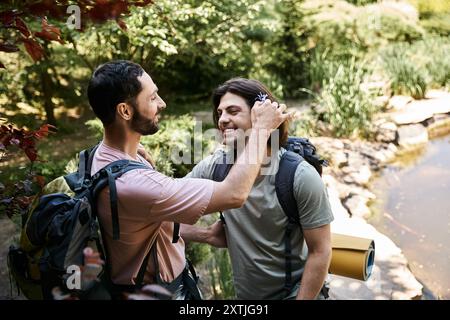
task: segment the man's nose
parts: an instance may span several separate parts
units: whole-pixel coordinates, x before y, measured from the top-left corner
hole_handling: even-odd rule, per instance
[[[161,110],[166,108],[166,104],[164,100],[160,97],[159,98],[159,109],[161,109]]]
[[[227,113],[222,113],[219,118],[219,119],[218,123],[220,127],[223,124],[225,124],[229,122],[229,117],[225,114]]]

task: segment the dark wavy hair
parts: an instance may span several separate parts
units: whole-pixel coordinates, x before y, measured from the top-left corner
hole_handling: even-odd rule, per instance
[[[87,93],[90,104],[96,116],[101,120],[104,125],[109,125],[115,121],[116,107],[119,103],[126,102],[130,103],[134,106],[137,95],[141,92],[142,88],[141,84],[138,78],[145,72],[139,64],[124,60],[116,60],[100,65],[94,72],[88,86]]]
[[[256,80],[243,78],[232,78],[221,85],[214,90],[212,95],[213,109],[213,118],[216,128],[218,128],[219,115],[217,111],[221,98],[228,92],[242,97],[247,103],[250,110],[261,95],[267,95],[267,99],[278,102],[271,92],[260,82]],[[278,127],[279,131],[279,146],[285,146],[288,138],[288,132],[289,124],[287,120]]]

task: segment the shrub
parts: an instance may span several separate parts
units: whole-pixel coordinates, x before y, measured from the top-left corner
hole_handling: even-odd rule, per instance
[[[450,85],[450,60],[447,53],[450,52],[450,41],[447,37],[431,36],[415,42],[411,44],[407,43],[399,43],[391,45],[381,50],[380,54],[383,67],[391,82],[391,88],[395,94],[408,94],[416,98],[423,98],[428,87],[442,87]]]
[[[408,50],[409,44],[401,43],[389,47],[382,51],[382,55],[381,55],[384,68],[390,80],[391,88],[394,94],[403,94],[410,95],[416,99],[420,99],[424,97],[427,89],[427,77],[426,70],[422,67],[423,63],[417,63],[417,61],[413,61],[408,54]]]
[[[364,81],[366,73],[362,63],[357,63],[355,59],[353,58],[337,66],[335,74],[323,82],[323,87],[321,93],[315,97],[317,102],[323,110],[323,120],[331,125],[332,131],[337,137],[350,136],[357,134],[365,134],[369,128],[374,108],[370,102],[372,93],[361,89],[361,85]]]
[[[423,57],[424,67],[427,71],[429,76],[429,85],[434,86],[441,87],[450,85],[450,61],[449,57],[450,47],[450,39],[447,37],[429,37],[417,42],[412,46],[411,51],[421,55]]]

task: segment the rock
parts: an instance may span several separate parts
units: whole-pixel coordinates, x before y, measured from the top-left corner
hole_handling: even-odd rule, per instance
[[[387,146],[387,150],[388,150],[394,153],[395,155],[398,151],[398,150],[397,146],[393,143],[389,143]]]
[[[368,199],[360,195],[354,195],[344,201],[344,206],[350,213],[352,217],[354,217],[369,218],[371,214],[371,212],[367,205]]]
[[[414,123],[419,123],[424,121],[430,118],[435,114],[444,114],[450,112],[450,94],[446,95],[442,94],[436,98],[430,99],[415,100],[410,103],[400,111],[391,114],[391,117],[398,125]]]
[[[450,98],[450,92],[445,91],[441,90],[433,89],[429,89],[431,90],[427,90],[425,97],[425,98],[430,99],[446,98]]]
[[[415,106],[410,108],[409,107],[400,112],[394,113],[390,116],[397,125],[411,124],[418,123],[425,121],[433,116],[433,112],[429,109],[423,108],[417,105],[413,105]]]
[[[326,181],[331,182],[331,184],[327,184],[327,192],[329,201],[333,215],[335,220],[333,221],[346,221],[348,220],[350,216],[348,212],[342,204],[337,190],[335,184],[334,185],[333,180],[335,181],[333,177],[329,176],[330,177],[323,177]]]
[[[376,199],[376,195],[367,189],[359,187],[360,186],[354,185],[349,187],[351,190],[349,194],[353,196],[354,195],[358,195],[363,197],[369,200],[373,200]]]
[[[434,114],[438,114],[449,113],[450,111],[450,95],[446,96],[443,96],[438,98],[430,99],[415,100],[408,105],[406,109],[406,111],[410,110],[411,109],[415,110],[416,109],[426,109],[430,111],[430,112]]]
[[[388,147],[390,146],[388,146],[380,151],[379,150],[380,156],[381,159],[381,156],[385,158],[384,159],[383,161],[380,161],[384,164],[389,162],[395,159],[396,153],[397,152],[392,150]]]
[[[326,150],[333,149],[344,149],[344,144],[340,139],[336,139],[327,137],[314,137],[310,139],[313,144],[318,148]]]
[[[332,165],[338,168],[339,168],[347,164],[347,155],[345,152],[341,151],[336,151],[331,154],[331,161]]]
[[[411,125],[403,126],[399,127],[397,132],[398,136],[397,137],[397,141],[398,145],[402,147],[407,149],[414,148],[423,144],[428,141],[428,134],[427,130],[423,125],[419,124]]]
[[[355,184],[363,186],[367,185],[372,175],[372,173],[369,166],[367,165],[363,165],[358,168],[347,167],[343,168],[343,173],[347,174],[344,177],[344,182],[349,183],[355,183]]]
[[[430,138],[441,136],[450,133],[450,116],[442,114],[438,114],[433,117],[433,121],[428,124],[427,126],[427,130]]]
[[[351,168],[351,172],[352,171],[358,170],[361,166],[368,165],[369,165],[369,163],[368,159],[363,156],[360,152],[353,151],[347,150],[348,167]]]
[[[407,104],[413,100],[412,97],[408,96],[405,96],[397,95],[390,98],[390,99],[388,103],[388,109],[392,109],[395,111],[403,110],[406,106]]]
[[[385,122],[378,126],[376,136],[376,141],[381,142],[390,142],[395,141],[397,128],[396,124],[392,122]]]
[[[390,99],[389,96],[383,95],[381,96],[377,96],[373,101],[373,103],[374,107],[380,110],[381,110],[385,109],[388,105]]]

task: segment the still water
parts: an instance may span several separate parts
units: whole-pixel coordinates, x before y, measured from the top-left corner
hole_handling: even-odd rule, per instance
[[[418,153],[405,157],[398,162],[389,166],[382,171],[381,177],[374,182],[373,189],[377,196],[378,201],[374,205],[375,215],[370,222],[381,232],[389,236],[402,250],[409,262],[409,266],[416,278],[422,283],[437,297],[441,299],[450,299],[450,135],[432,140]]]

